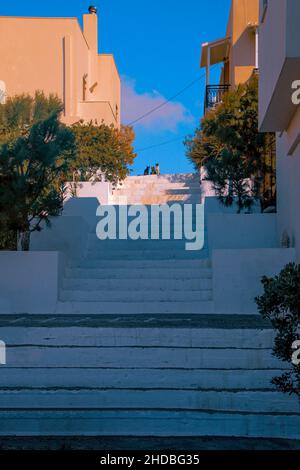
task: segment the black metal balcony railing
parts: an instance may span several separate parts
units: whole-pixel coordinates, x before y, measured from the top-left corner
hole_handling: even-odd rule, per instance
[[[208,110],[213,109],[219,104],[222,102],[223,95],[228,91],[230,87],[229,83],[224,85],[208,85],[206,86],[205,107],[205,112]]]

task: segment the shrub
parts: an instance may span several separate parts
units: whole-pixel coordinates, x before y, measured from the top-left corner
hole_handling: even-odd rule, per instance
[[[275,342],[273,349],[273,353],[276,357],[285,362],[289,365],[289,370],[280,376],[273,379],[272,383],[281,391],[286,393],[300,395],[300,365],[293,364],[292,357],[294,352],[293,345],[294,342],[300,340],[300,333],[299,329],[300,321],[300,266],[290,262],[278,275],[273,278],[263,277],[262,282],[264,289],[264,294],[256,298],[259,311],[264,318],[270,320],[276,332]]]

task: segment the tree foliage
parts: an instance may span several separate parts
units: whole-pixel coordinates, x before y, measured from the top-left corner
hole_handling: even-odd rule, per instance
[[[57,95],[50,94],[48,98],[42,91],[37,91],[33,97],[27,94],[17,95],[13,97],[8,97],[5,104],[0,105],[0,144],[10,141],[17,138],[22,135],[26,135],[29,129],[33,124],[46,119],[52,114],[56,114],[58,115],[63,111],[63,106]]]
[[[276,336],[273,351],[274,355],[284,362],[288,363],[290,370],[278,377],[275,377],[272,381],[280,391],[300,396],[300,365],[293,364],[292,357],[294,352],[293,343],[300,340],[300,266],[290,262],[278,275],[273,278],[263,277],[262,282],[264,289],[264,294],[256,298],[259,311],[263,318],[270,320],[276,332]]]
[[[245,84],[241,85],[236,89],[225,94],[222,103],[206,114],[201,123],[200,128],[196,129],[195,135],[186,139],[187,156],[197,168],[205,167],[207,179],[211,181],[221,202],[226,205],[232,205],[236,199],[239,211],[250,208],[256,200],[262,198],[262,183],[266,172],[274,171],[266,162],[265,156],[267,135],[258,132],[258,78],[254,76]]]
[[[73,162],[69,177],[73,180],[87,181],[92,180],[96,181],[104,176],[107,181],[114,183],[124,179],[129,173],[129,166],[132,165],[136,156],[133,149],[133,143],[135,136],[132,127],[122,126],[120,130],[104,124],[98,125],[92,123],[86,124],[80,122],[71,126],[74,133],[78,150],[77,158]]]
[[[10,235],[18,233],[23,249],[29,249],[29,234],[33,231],[41,229],[42,222],[50,224],[50,217],[60,215],[63,205],[64,189],[63,178],[76,154],[75,140],[72,132],[59,121],[61,106],[58,100],[53,97],[47,98],[42,94],[37,93],[34,99],[25,95],[9,99],[5,105],[1,105],[1,124],[2,128],[0,150],[0,232],[4,234],[4,241]]]
[[[136,155],[133,150],[134,130],[130,127],[113,128],[113,126],[78,123],[68,128],[61,123],[59,118],[63,108],[59,99],[53,95],[46,97],[43,92],[36,92],[34,97],[25,94],[7,99],[5,104],[0,105],[0,248],[16,249],[16,234],[19,234],[23,249],[29,249],[29,236],[32,231],[40,230],[43,222],[49,224],[50,218],[61,214],[65,192],[65,182],[77,180],[85,181],[101,179],[104,174],[106,180],[115,183],[125,178],[129,172],[129,167],[133,162]]]

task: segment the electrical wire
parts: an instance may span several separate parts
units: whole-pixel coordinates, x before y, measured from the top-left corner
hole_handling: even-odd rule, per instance
[[[199,77],[191,82],[172,96],[159,105],[150,110],[131,122],[126,125],[131,126],[132,126],[155,112],[159,110],[168,104],[187,90],[206,77],[206,72]],[[215,68],[218,64],[216,64],[211,67],[211,69]]]
[[[187,137],[185,136],[181,136],[167,141],[156,144],[143,148],[134,151],[137,153],[141,153],[149,150],[167,145],[180,140],[183,140]]]

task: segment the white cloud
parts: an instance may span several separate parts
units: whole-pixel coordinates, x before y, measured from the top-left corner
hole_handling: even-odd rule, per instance
[[[136,90],[135,81],[127,78],[123,78],[122,85],[122,123],[127,124],[131,122],[165,102],[167,99],[157,91],[146,92],[139,94]],[[149,115],[137,123],[135,124],[151,131],[176,131],[180,124],[189,124],[193,123],[194,119],[188,109],[181,102],[170,102],[164,106]]]

